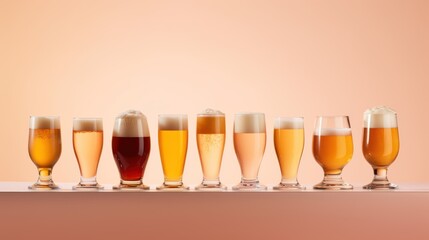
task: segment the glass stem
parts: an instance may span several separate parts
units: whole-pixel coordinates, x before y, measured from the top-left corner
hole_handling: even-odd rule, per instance
[[[377,182],[383,182],[388,183],[387,174],[387,168],[374,168],[374,181]]]
[[[52,176],[51,178],[52,169],[50,168],[39,168],[39,176],[38,183],[43,185],[47,185],[51,183],[52,183]]]

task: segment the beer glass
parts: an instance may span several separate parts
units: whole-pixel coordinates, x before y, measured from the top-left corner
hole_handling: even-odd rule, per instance
[[[324,178],[322,182],[314,186],[314,189],[323,189],[342,190],[353,189],[353,186],[343,181],[341,174],[344,167],[351,159],[353,154],[353,146],[352,133],[348,116],[331,116],[327,117],[323,116],[317,118],[313,139],[313,154],[316,160],[323,169],[324,171]]]
[[[183,114],[163,114],[159,115],[158,124],[158,134],[159,148],[162,165],[164,176],[164,182],[161,186],[157,186],[157,190],[187,190],[190,188],[183,184],[182,179],[186,157],[188,144],[188,122],[187,115]]]
[[[103,187],[98,184],[96,178],[97,170],[103,146],[103,124],[101,118],[73,118],[73,145],[74,151],[79,167],[81,176],[79,184],[72,188],[76,190],[83,189],[103,189]]]
[[[38,190],[58,189],[58,186],[53,181],[51,176],[53,168],[61,154],[62,147],[61,142],[60,121],[59,117],[30,116],[29,125],[29,139],[28,146],[29,156],[38,169],[39,177],[37,182],[29,187],[29,189]]]
[[[276,186],[272,188],[275,190],[295,190],[306,189],[297,182],[297,174],[304,146],[304,121],[302,117],[293,117],[289,118],[283,117],[279,117],[274,119],[274,144],[276,153],[280,167],[282,177],[281,182]]]
[[[242,190],[246,191],[259,190],[267,190],[266,186],[259,184],[258,175],[259,168],[263,157],[266,145],[266,138],[265,115],[262,113],[240,113],[235,115],[234,128],[234,149],[240,165],[242,178],[240,183],[232,188],[234,190]]]
[[[375,107],[377,108],[368,109],[364,114],[364,124],[363,143],[362,148],[365,159],[370,163],[374,171],[374,178],[371,183],[363,187],[366,189],[394,189],[398,187],[387,179],[387,169],[395,160],[399,151],[399,139],[397,119],[397,114],[392,109],[385,107]]]
[[[130,110],[116,117],[114,125],[112,141],[112,150],[115,161],[119,171],[121,180],[119,185],[113,187],[113,189],[120,190],[126,190],[141,189],[146,190],[150,188],[143,184],[142,180],[150,152],[151,145],[150,142],[150,137],[148,125],[146,117],[140,111]]]
[[[226,190],[226,186],[222,185],[219,179],[219,174],[225,142],[225,116],[222,112],[208,109],[206,111],[197,115],[197,145],[203,173],[203,180],[201,184],[196,187],[196,190]]]

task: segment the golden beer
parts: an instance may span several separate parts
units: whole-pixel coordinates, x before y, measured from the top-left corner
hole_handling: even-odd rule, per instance
[[[62,149],[61,139],[60,122],[59,117],[46,117],[30,116],[29,131],[28,151],[31,159],[38,169],[39,175],[38,181],[29,187],[29,189],[56,189],[59,187],[54,184],[51,177],[52,169],[60,157]]]
[[[302,154],[304,146],[304,129],[274,129],[274,144],[276,153],[279,163],[283,180],[284,179],[290,179],[295,180],[297,176],[297,172]]]
[[[364,128],[363,141],[363,153],[365,158],[372,166],[376,168],[383,167],[388,167],[396,158],[399,152],[399,139],[398,128]]]
[[[197,118],[197,142],[198,150],[202,167],[204,180],[213,181],[218,181],[220,168],[224,149],[225,141],[225,115],[199,115]]]
[[[61,154],[62,149],[61,142],[61,136],[60,129],[29,129],[29,143],[28,148],[30,157],[33,162],[37,168],[53,168],[59,158]]]
[[[371,165],[374,171],[374,180],[369,184],[364,186],[365,189],[394,189],[398,186],[390,182],[387,178],[387,167],[394,162],[399,152],[399,137],[397,120],[397,116],[395,111],[387,107],[381,106],[383,107],[377,107],[366,110],[364,114],[364,124],[362,150],[365,158]]]
[[[351,130],[349,134],[341,134],[333,132],[327,135],[313,135],[313,153],[316,160],[322,167],[324,170],[325,174],[340,174],[343,168],[351,159],[353,155],[353,144]]]
[[[158,136],[159,148],[164,177],[164,182],[162,186],[157,187],[158,190],[187,190],[190,188],[183,185],[182,179],[187,152],[188,140],[188,130],[187,115],[181,115],[165,114],[163,115],[159,115],[158,126]]]

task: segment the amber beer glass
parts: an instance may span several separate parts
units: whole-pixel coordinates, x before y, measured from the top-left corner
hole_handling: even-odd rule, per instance
[[[272,188],[275,190],[294,190],[306,189],[298,183],[297,176],[298,169],[304,147],[304,119],[301,117],[279,117],[274,119],[274,144],[276,153],[280,167],[282,177],[281,182],[276,186]]]
[[[266,143],[266,138],[265,115],[262,113],[240,113],[235,115],[234,126],[234,148],[240,165],[242,178],[240,183],[232,188],[234,190],[254,191],[267,190],[266,186],[259,184],[258,175],[260,165],[265,151]]]
[[[324,178],[322,182],[314,186],[315,189],[323,189],[342,190],[353,189],[353,186],[344,182],[341,175],[343,167],[351,160],[353,153],[353,146],[352,133],[348,116],[331,116],[329,117],[318,117],[316,121],[316,125],[313,138],[313,154],[316,160],[323,169],[324,171]]]
[[[103,124],[101,118],[73,118],[73,145],[74,151],[79,167],[81,176],[79,184],[72,188],[78,190],[83,189],[103,189],[103,187],[98,184],[96,178],[98,166],[103,146]]]
[[[222,185],[219,179],[219,175],[225,142],[225,116],[222,112],[209,109],[197,115],[197,145],[203,173],[203,180],[201,184],[195,188],[198,190],[226,190],[226,186]]]
[[[397,113],[388,107],[375,107],[364,112],[364,119],[363,142],[362,148],[365,159],[370,163],[374,171],[374,180],[369,184],[364,186],[365,189],[394,189],[398,187],[387,179],[387,169],[395,160],[399,151],[399,137],[397,119]]]
[[[158,134],[159,148],[164,177],[164,182],[161,186],[157,186],[157,190],[187,190],[190,188],[183,184],[182,179],[185,163],[187,153],[188,141],[188,119],[186,114],[163,114],[159,115],[158,124]]]
[[[30,116],[29,127],[29,139],[28,146],[29,156],[38,169],[39,177],[37,182],[29,187],[29,189],[40,190],[58,189],[58,186],[53,181],[51,176],[53,168],[60,156],[62,148],[61,142],[60,121],[59,117]]]
[[[126,190],[141,189],[146,190],[150,188],[143,184],[142,180],[150,152],[151,147],[149,130],[146,117],[140,111],[131,110],[117,116],[115,120],[112,141],[112,150],[115,161],[119,171],[121,180],[119,185],[113,187],[113,189],[120,190]]]

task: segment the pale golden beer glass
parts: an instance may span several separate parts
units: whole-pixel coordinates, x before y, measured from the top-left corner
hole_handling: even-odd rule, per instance
[[[161,186],[157,187],[157,190],[187,190],[190,188],[183,184],[182,178],[184,169],[187,152],[188,142],[188,122],[187,115],[183,114],[163,114],[159,115],[158,124],[158,136],[159,148],[162,165],[164,176],[164,182]]]
[[[317,118],[313,139],[313,154],[316,160],[323,169],[324,171],[324,178],[322,182],[314,186],[315,189],[321,189],[342,190],[353,189],[353,186],[343,181],[341,174],[344,167],[351,159],[353,155],[353,146],[352,133],[348,116],[331,116],[327,117],[323,116]]]
[[[78,163],[81,176],[79,184],[78,184],[72,188],[76,190],[91,189],[103,189],[103,187],[98,184],[96,178],[98,166],[103,146],[103,123],[101,118],[73,118],[73,148]]]
[[[203,174],[203,180],[201,184],[195,188],[197,190],[226,190],[226,186],[222,185],[219,179],[219,175],[225,142],[225,116],[222,112],[209,109],[197,115],[197,145],[202,168]]]
[[[281,181],[278,185],[273,187],[274,190],[301,190],[306,188],[298,184],[297,174],[300,162],[304,147],[304,119],[301,117],[277,117],[274,121],[274,144],[276,153],[280,167],[282,177]]]
[[[371,164],[374,172],[374,180],[369,184],[364,186],[365,189],[393,189],[397,188],[397,184],[390,183],[387,177],[387,169],[395,160],[399,152],[399,137],[397,119],[397,113],[388,107],[375,107],[364,112],[364,120],[363,141],[362,148],[365,159]]]
[[[240,183],[232,188],[233,190],[254,191],[267,190],[266,186],[259,184],[258,175],[260,165],[265,151],[266,143],[266,136],[265,115],[262,113],[240,113],[235,115],[234,126],[234,147],[239,163],[242,177]]]
[[[58,189],[58,186],[53,182],[51,174],[54,166],[60,157],[62,148],[61,142],[60,119],[59,117],[30,116],[29,127],[29,139],[28,146],[29,156],[38,169],[39,177],[37,182],[29,187],[29,189],[40,190]]]

